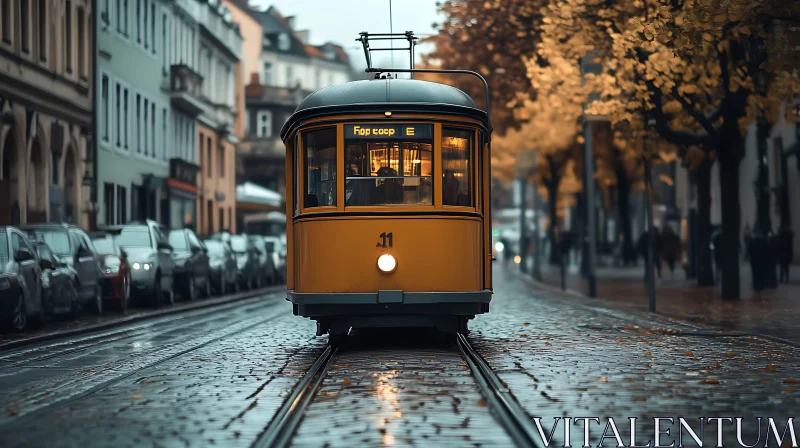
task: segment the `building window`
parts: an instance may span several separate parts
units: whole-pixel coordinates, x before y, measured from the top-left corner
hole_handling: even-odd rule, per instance
[[[20,10],[20,20],[21,48],[24,53],[30,53],[30,34],[29,36],[30,29],[29,4],[29,0],[19,0]]]
[[[267,85],[272,85],[272,63],[268,62],[264,63],[262,84]]]
[[[210,234],[214,232],[213,220],[213,201],[208,199],[207,204],[206,214],[207,218],[207,228],[206,230],[208,234]]]
[[[136,113],[135,117],[136,123],[136,129],[137,149],[137,153],[142,153],[142,145],[141,122],[141,95],[136,93]]]
[[[39,43],[38,41],[39,49],[39,59],[42,61],[46,61],[47,51],[47,30],[48,26],[47,17],[48,17],[47,10],[47,0],[39,0],[38,5],[38,27]]]
[[[232,207],[229,207],[228,210],[228,217],[227,224],[228,222],[228,227],[226,230],[232,231],[233,225],[233,218]]]
[[[117,186],[117,214],[118,224],[123,224],[127,222],[127,201],[126,188],[121,186]]]
[[[144,49],[148,49],[149,42],[148,37],[149,33],[148,32],[148,9],[147,0],[143,0],[144,4],[143,5],[143,19],[142,21],[143,33]]]
[[[106,225],[112,225],[116,223],[115,218],[115,185],[112,183],[104,183],[104,194],[105,216],[105,221]]]
[[[258,125],[257,132],[258,137],[267,138],[272,137],[272,116],[271,111],[259,111],[257,117],[258,121]]]
[[[166,107],[162,111],[162,146],[163,144],[162,151],[162,160],[165,161],[168,159],[167,148],[167,136],[168,138],[167,129],[167,123],[168,117]]]
[[[142,0],[136,0],[136,14],[135,18],[136,22],[136,31],[137,43],[141,43],[141,4]]]
[[[2,38],[5,43],[11,43],[12,29],[12,23],[11,0],[0,0],[1,2],[2,8],[0,12],[2,13]]]
[[[290,88],[294,86],[293,66],[291,65],[287,65],[286,70],[286,86]]]
[[[86,54],[85,41],[85,34],[86,30],[84,12],[83,8],[78,8],[78,14],[77,18],[78,26],[77,33],[78,31],[78,60],[79,68],[78,72],[80,77],[86,79],[87,75],[87,70],[85,58]]]
[[[107,75],[103,74],[101,84],[101,97],[102,129],[103,130],[102,137],[103,141],[109,142],[109,94],[108,90],[109,84],[109,79]]]
[[[127,37],[128,36],[129,16],[129,5],[128,0],[117,0],[117,24],[118,32],[122,34]]]
[[[123,103],[121,93],[122,87],[117,83],[115,87],[116,99],[115,103],[116,113],[116,146],[120,148],[121,144],[122,128],[121,129],[122,121],[122,117],[121,108]]]
[[[225,174],[225,149],[224,145],[220,145],[217,151],[218,151],[219,178],[224,178]]]
[[[156,158],[156,110],[155,103],[151,102],[151,124],[150,129],[151,135],[150,133],[151,140],[150,138],[151,148],[151,154],[152,158]]]
[[[219,223],[218,221],[219,230],[222,231],[226,230],[225,224],[224,221],[224,208],[220,207],[218,211],[218,217]]]
[[[162,48],[162,70],[164,75],[168,75],[168,65],[169,63],[167,47],[168,49],[168,41],[167,37],[168,33],[168,16],[165,12],[162,16],[161,42]]]
[[[73,32],[72,19],[72,14],[71,1],[67,0],[65,8],[65,57],[66,69],[67,73],[72,74],[72,36]]]
[[[151,3],[151,12],[150,17],[151,21],[150,25],[151,39],[151,50],[152,54],[156,55],[156,7],[155,3]]]
[[[207,173],[208,177],[209,177],[213,176],[212,163],[212,142],[211,137],[207,138]]]
[[[101,15],[101,19],[104,24],[108,25],[110,22],[110,13],[111,15],[110,6],[110,0],[103,0],[103,11]]]
[[[51,158],[52,158],[51,162],[52,170],[52,184],[56,186],[59,184],[59,168],[60,164],[61,154],[53,152]]]
[[[143,135],[142,133],[143,142],[141,146],[143,149],[145,156],[148,156],[149,150],[148,152],[149,136],[151,130],[149,127],[149,121],[148,117],[149,113],[149,102],[147,99],[143,99]]]
[[[125,87],[123,94],[123,118],[124,142],[124,146],[126,150],[129,148],[129,129],[130,125],[129,114],[129,90]]]

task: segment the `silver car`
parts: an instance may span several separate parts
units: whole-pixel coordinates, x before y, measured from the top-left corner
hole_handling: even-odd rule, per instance
[[[166,303],[173,304],[175,299],[174,288],[174,265],[172,255],[172,248],[169,244],[168,240],[157,223],[152,221],[147,221],[141,224],[130,224],[122,226],[115,238],[118,246],[126,251],[128,262],[131,267],[131,294],[138,298],[143,298],[157,306]]]
[[[280,236],[267,236],[263,237],[266,243],[268,253],[270,253],[273,258],[273,262],[275,267],[275,284],[281,284],[286,282],[286,261],[287,249],[285,236],[284,234],[282,239]]]

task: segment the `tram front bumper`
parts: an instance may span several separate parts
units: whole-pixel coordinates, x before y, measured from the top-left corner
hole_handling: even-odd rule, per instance
[[[463,292],[405,292],[401,290],[382,290],[375,293],[299,293],[288,290],[288,300],[294,304],[294,314],[308,317],[327,316],[350,314],[445,314],[472,315],[488,312],[492,294],[491,290]]]

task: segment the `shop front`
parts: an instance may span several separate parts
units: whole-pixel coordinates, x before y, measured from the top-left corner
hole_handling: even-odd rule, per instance
[[[162,214],[163,224],[169,229],[189,228],[193,230],[197,228],[197,220],[196,203],[198,195],[197,176],[200,167],[184,160],[175,158],[170,160],[170,176],[166,180],[162,198]]]

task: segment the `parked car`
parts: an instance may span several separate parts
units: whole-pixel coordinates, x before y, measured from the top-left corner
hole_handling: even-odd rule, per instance
[[[236,258],[231,248],[227,243],[214,239],[207,239],[203,241],[208,251],[211,283],[217,294],[224,295],[229,289],[237,292],[239,288],[238,279],[238,271]]]
[[[12,227],[0,227],[0,317],[3,327],[16,331],[24,331],[31,320],[35,323],[41,320],[43,311],[41,298],[42,292],[41,269],[35,254],[35,249],[27,237],[19,229]]]
[[[249,238],[256,250],[257,267],[256,272],[256,287],[260,288],[266,285],[271,285],[275,283],[275,261],[271,255],[267,250],[266,243],[262,236],[251,235]]]
[[[103,274],[100,263],[100,258],[96,253],[88,235],[83,229],[74,225],[59,223],[49,223],[47,224],[31,224],[20,227],[33,239],[44,241],[58,257],[73,268],[77,274],[76,288],[81,301],[81,305],[88,305],[96,314],[101,314],[103,310],[103,297],[102,290]]]
[[[274,261],[275,271],[275,284],[281,284],[286,282],[286,252],[285,235],[283,240],[278,236],[265,236],[264,238],[268,252],[270,252]]]
[[[256,249],[248,235],[241,235],[234,235],[230,236],[229,241],[230,246],[235,255],[237,261],[238,275],[238,282],[241,288],[247,290],[255,288],[258,271],[258,257]]]
[[[96,251],[100,257],[104,275],[103,286],[103,296],[105,300],[114,303],[119,311],[125,312],[130,304],[131,290],[131,268],[127,256],[127,252],[118,245],[113,236],[120,232],[95,232],[91,236]]]
[[[175,265],[174,278],[177,287],[183,297],[189,300],[193,300],[197,298],[198,291],[201,291],[204,297],[211,297],[211,283],[208,250],[192,230],[188,229],[170,230],[168,240],[173,249],[173,260]]]
[[[115,237],[116,244],[126,251],[128,261],[131,267],[131,281],[132,291],[135,299],[142,299],[158,306],[165,303],[173,304],[175,299],[173,274],[174,270],[174,264],[172,258],[172,248],[158,223],[149,220],[142,223],[130,223],[119,227],[119,233]]]
[[[32,243],[35,249],[41,271],[42,292],[41,301],[44,313],[51,315],[57,315],[78,314],[80,310],[80,299],[76,288],[77,276],[76,270],[60,259],[44,241],[33,241]]]

